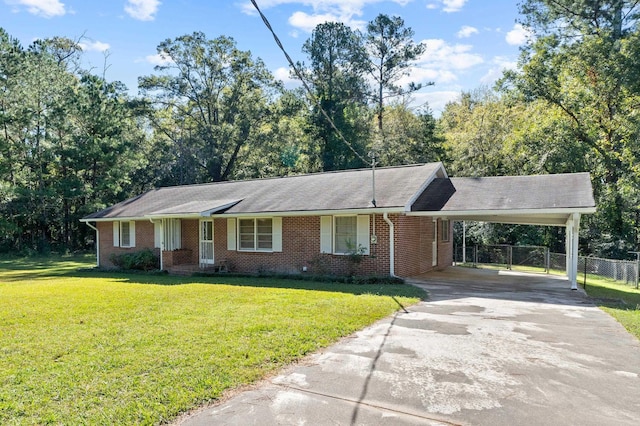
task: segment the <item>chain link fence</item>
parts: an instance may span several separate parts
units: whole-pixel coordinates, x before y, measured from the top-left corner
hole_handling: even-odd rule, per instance
[[[483,264],[500,266],[508,269],[529,270],[548,273],[552,270],[566,271],[566,254],[560,253],[551,253],[547,247],[539,246],[486,245],[467,247],[464,253],[461,246],[454,248],[454,263],[465,263],[474,265]],[[578,275],[583,279],[587,274],[610,279],[638,288],[639,262],[635,261],[608,259],[592,257],[578,256]]]

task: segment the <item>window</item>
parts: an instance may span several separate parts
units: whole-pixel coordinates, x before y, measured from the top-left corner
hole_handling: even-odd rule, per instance
[[[239,219],[239,250],[248,251],[273,251],[273,220],[270,218],[253,218],[251,219]]]
[[[135,221],[114,221],[113,224],[113,243],[114,247],[119,247],[128,248],[135,247]]]
[[[357,249],[357,216],[336,216],[334,222],[334,248],[333,252],[337,254],[341,254],[354,253]]]
[[[356,250],[362,250],[362,254],[366,255],[370,254],[370,215],[353,215],[349,216],[320,216],[320,253],[347,254],[352,253]]]
[[[163,242],[164,246],[163,250],[168,251],[182,248],[181,245],[182,238],[181,237],[181,219],[161,219],[153,222],[154,226],[154,248],[161,248]]]
[[[441,220],[441,241],[446,242],[448,242],[450,237],[450,221],[448,220]]]
[[[121,222],[120,227],[120,235],[121,247],[130,247],[131,245],[131,236],[130,231],[131,229],[130,222]]]
[[[178,249],[182,248],[181,243],[182,240],[181,235],[181,219],[163,219],[164,243],[164,250],[169,251]]]

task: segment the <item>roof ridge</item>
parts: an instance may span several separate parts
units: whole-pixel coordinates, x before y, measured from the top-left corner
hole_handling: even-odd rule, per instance
[[[152,188],[144,193],[166,189],[206,186],[228,184],[247,182],[252,182],[274,180],[279,180],[291,178],[310,177],[315,176],[336,174],[343,173],[366,172],[371,171],[371,168],[367,167],[368,168],[349,169],[328,171],[296,174],[297,175],[276,176],[257,178],[222,181],[188,184],[164,186]],[[418,163],[406,165],[402,165],[378,167],[375,170],[382,170],[397,169],[415,167],[419,167],[436,164],[440,162],[432,162],[430,163]]]
[[[546,173],[542,174],[520,175],[511,175],[489,176],[450,176],[449,179],[485,179],[508,178],[529,178],[533,177],[554,176],[565,176],[569,175],[590,174],[589,172],[566,172],[564,173]]]

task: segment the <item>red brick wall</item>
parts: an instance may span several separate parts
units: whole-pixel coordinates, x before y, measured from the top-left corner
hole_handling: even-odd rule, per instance
[[[377,236],[377,244],[370,244],[370,255],[366,256],[360,264],[354,265],[346,255],[320,254],[320,216],[282,217],[282,252],[243,252],[227,250],[227,218],[214,218],[214,253],[215,261],[226,260],[231,271],[253,273],[262,271],[267,272],[302,273],[304,266],[309,274],[331,274],[344,275],[354,273],[358,275],[389,275],[389,226],[384,220],[382,214],[375,214],[375,222],[371,215],[370,234]],[[433,223],[431,218],[392,214],[388,217],[395,225],[395,274],[402,277],[417,275],[433,269],[431,252],[433,235]],[[106,267],[113,266],[109,259],[111,253],[129,252],[154,247],[154,227],[150,221],[136,221],[136,248],[113,247],[112,222],[99,222],[97,225],[100,232],[100,265]],[[191,250],[190,263],[199,264],[199,219],[183,219],[182,224],[182,248]],[[452,261],[453,242],[450,228],[450,242],[441,242],[439,234],[438,257],[438,268],[450,265]]]
[[[320,253],[320,216],[282,217],[282,252],[242,252],[234,250],[227,250],[227,218],[216,218],[214,222],[214,254],[216,262],[222,260],[226,261],[231,271],[246,272],[263,272],[302,273],[304,266],[309,274],[332,274],[345,275],[353,272],[358,275],[389,275],[388,242],[388,226],[382,219],[382,215],[376,215],[375,227],[378,238],[378,244],[371,244],[370,255],[366,256],[360,264],[354,265],[350,262],[348,256]],[[371,219],[370,228],[370,234],[374,226]]]
[[[160,250],[154,248],[154,226],[149,220],[145,221],[135,221],[135,247],[128,248],[116,247],[113,246],[113,222],[97,222],[97,227],[99,231],[100,239],[100,267],[114,267],[109,258],[112,253],[130,253],[147,248],[154,249],[158,255]]]
[[[395,221],[396,225],[396,245],[395,249],[396,267],[395,273],[399,276],[406,277],[418,275],[434,269],[441,269],[452,264],[453,256],[452,226],[450,222],[449,242],[442,241],[440,228],[442,222],[437,220],[438,232],[438,242],[437,265],[433,267],[433,247],[434,229],[433,218],[429,217],[405,216],[397,216]]]

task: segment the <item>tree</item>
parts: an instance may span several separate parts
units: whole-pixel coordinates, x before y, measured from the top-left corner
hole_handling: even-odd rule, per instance
[[[367,139],[369,129],[368,125],[367,92],[364,76],[365,70],[365,52],[358,34],[354,32],[342,23],[329,22],[318,25],[303,46],[303,52],[309,56],[309,65],[298,64],[298,68],[302,70],[303,76],[311,87],[319,105],[314,105],[311,120],[311,127],[321,142],[320,155],[323,170],[333,170],[363,166],[362,154],[364,143]],[[320,109],[324,110],[348,143],[342,140],[323,114]]]
[[[639,150],[640,121],[635,111],[640,100],[640,37],[638,27],[638,3],[634,1],[616,0],[603,1],[589,0],[574,1],[564,0],[527,0],[521,6],[524,22],[535,34],[535,40],[523,50],[519,73],[511,73],[508,78],[527,99],[543,101],[561,113],[561,119],[574,139],[582,145],[593,179],[599,212],[587,220],[598,229],[599,241],[595,250],[607,255],[620,255],[628,250],[637,248],[640,211],[636,203],[640,174],[637,167]]]
[[[376,111],[379,131],[383,132],[383,116],[385,99],[405,95],[422,88],[422,84],[410,83],[406,89],[397,85],[398,81],[403,77],[408,75],[408,69],[412,62],[425,52],[426,46],[423,42],[416,44],[413,40],[414,33],[412,29],[404,26],[404,20],[397,16],[390,17],[384,14],[380,14],[375,19],[368,23],[364,41],[368,55],[368,71],[376,84],[376,89],[373,94],[373,98],[376,105]],[[426,85],[433,85],[432,81]]]
[[[196,181],[225,181],[231,176],[243,147],[252,144],[261,125],[268,113],[267,105],[273,90],[276,86],[272,76],[261,61],[253,59],[250,52],[237,49],[234,39],[222,36],[209,41],[201,31],[173,39],[167,39],[157,47],[158,54],[166,60],[166,65],[155,66],[159,74],[140,78],[139,85],[142,93],[149,97],[157,112],[152,118],[156,131],[163,133],[182,154],[187,153],[193,157],[188,159],[191,165],[197,172]]]
[[[373,141],[373,151],[377,153],[379,164],[383,166],[432,162],[445,160],[444,139],[436,129],[436,121],[429,110],[422,110],[416,114],[405,105],[400,104],[386,107],[386,143],[378,146]]]

